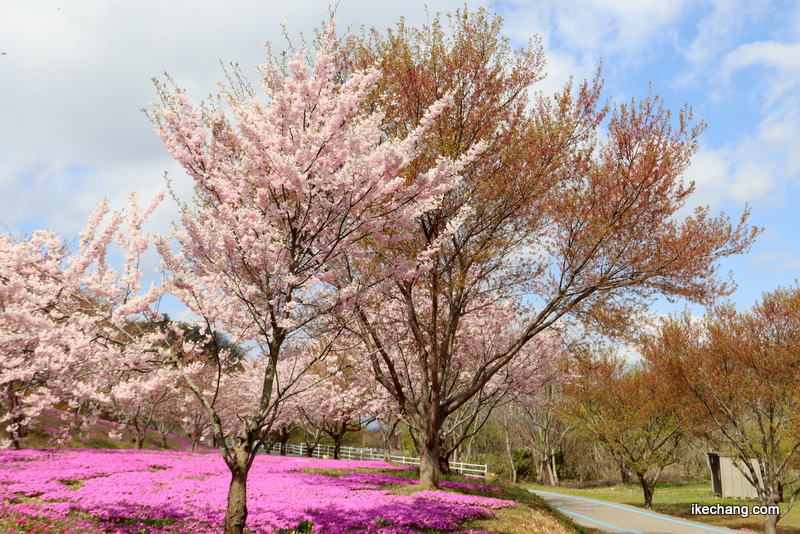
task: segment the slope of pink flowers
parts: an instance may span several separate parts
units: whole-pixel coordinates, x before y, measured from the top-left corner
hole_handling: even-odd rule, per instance
[[[134,533],[145,527],[152,533],[213,533],[221,531],[229,474],[221,458],[215,454],[151,451],[109,451],[87,450],[48,451],[0,451],[0,510],[57,519],[70,517],[71,512],[82,512],[95,518],[104,532]],[[387,468],[383,462],[342,461],[268,456],[256,458],[248,481],[249,509],[247,528],[259,534],[273,534],[276,530],[295,528],[302,520],[314,523],[314,532],[328,534],[351,533],[418,534],[421,529],[457,530],[464,521],[493,515],[492,509],[516,504],[512,501],[434,491],[419,492],[411,496],[393,495],[381,485],[413,483],[406,479],[378,473],[353,473],[338,477],[302,472],[306,468],[322,469]],[[36,503],[17,504],[22,495],[35,498]]]

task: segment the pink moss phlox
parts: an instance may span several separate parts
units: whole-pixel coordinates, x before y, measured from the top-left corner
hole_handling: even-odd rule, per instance
[[[0,506],[0,510],[66,521],[71,512],[82,512],[94,518],[105,532],[132,534],[143,529],[155,534],[219,533],[224,516],[225,500],[230,474],[219,455],[165,451],[123,451],[77,450],[49,451],[0,451],[0,499],[11,503]],[[248,482],[250,503],[247,528],[258,534],[272,534],[278,529],[292,529],[305,519],[314,523],[314,533],[337,534],[360,532],[378,534],[416,534],[422,529],[454,530],[466,521],[492,515],[489,509],[514,504],[509,501],[437,492],[420,492],[411,496],[394,495],[379,486],[386,484],[410,484],[416,481],[379,473],[351,473],[338,477],[302,471],[309,469],[332,469],[389,468],[384,462],[327,460],[270,456],[259,456],[255,462]],[[37,498],[38,502],[25,505],[16,504],[19,494]],[[92,528],[92,523],[70,520],[78,527]],[[390,527],[379,523],[379,519],[388,522]]]

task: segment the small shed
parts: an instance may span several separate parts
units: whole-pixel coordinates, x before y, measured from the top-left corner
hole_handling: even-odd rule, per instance
[[[711,451],[708,455],[708,460],[712,478],[712,488],[714,493],[724,498],[730,497],[735,498],[758,498],[757,489],[748,481],[736,465],[735,461],[741,461],[734,457],[728,456],[724,454]],[[750,461],[756,472],[761,481],[760,466],[757,459],[753,458]]]

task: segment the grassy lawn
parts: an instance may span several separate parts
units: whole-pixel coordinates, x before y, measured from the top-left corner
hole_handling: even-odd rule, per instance
[[[723,499],[714,495],[710,487],[710,482],[704,483],[658,483],[653,500],[653,509],[657,512],[705,523],[736,529],[748,529],[758,532],[763,532],[763,519],[759,516],[751,516],[744,518],[737,516],[717,516],[691,515],[691,504],[710,505],[720,504],[725,505],[756,505],[758,501],[747,499]],[[620,485],[579,489],[533,485],[526,485],[526,488],[585,497],[640,507],[643,507],[644,501],[640,485]],[[800,511],[796,506],[778,523],[778,533],[783,534],[800,534]]]

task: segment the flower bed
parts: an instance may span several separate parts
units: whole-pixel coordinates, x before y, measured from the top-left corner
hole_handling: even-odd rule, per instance
[[[221,531],[230,474],[221,458],[215,454],[150,451],[111,451],[89,450],[48,451],[0,451],[0,510],[57,520],[69,519],[86,528],[96,526],[106,532],[208,533]],[[411,495],[393,495],[387,486],[414,483],[406,479],[378,473],[351,473],[336,477],[302,471],[338,469],[388,468],[387,463],[371,461],[345,461],[267,456],[260,456],[255,460],[248,482],[248,529],[259,534],[271,534],[280,529],[293,529],[305,520],[314,524],[313,532],[330,534],[363,532],[375,533],[418,534],[423,528],[452,532],[467,520],[491,516],[495,508],[513,505],[512,501],[434,491],[417,492]]]

